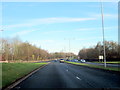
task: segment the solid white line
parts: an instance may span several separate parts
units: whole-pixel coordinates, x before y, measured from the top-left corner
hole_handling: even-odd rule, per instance
[[[80,78],[76,76],[77,79],[82,80]]]

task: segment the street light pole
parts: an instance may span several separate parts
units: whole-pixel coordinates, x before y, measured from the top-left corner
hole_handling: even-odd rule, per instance
[[[103,39],[103,43],[104,55],[104,66],[106,69],[106,56],[105,45],[104,32],[104,19],[103,12],[103,8],[102,1],[100,0],[101,6],[101,10],[102,22],[102,27]]]
[[[71,57],[71,40],[74,40],[74,38],[68,38],[69,43],[69,47],[70,59]]]
[[[70,47],[70,43],[71,45],[70,40],[69,38],[69,49],[70,57],[71,59],[71,54],[70,49],[71,51]]]

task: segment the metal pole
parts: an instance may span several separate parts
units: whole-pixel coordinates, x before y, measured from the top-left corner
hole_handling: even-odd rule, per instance
[[[102,22],[102,27],[103,39],[103,43],[104,55],[104,66],[106,69],[106,56],[105,45],[104,32],[104,19],[103,12],[103,8],[102,1],[100,0],[101,6],[101,10]]]
[[[69,42],[69,48],[70,58],[72,58],[71,53],[71,40],[74,40],[74,38],[69,38],[67,39]]]
[[[70,38],[69,40],[69,49],[70,57],[71,59],[70,47]]]

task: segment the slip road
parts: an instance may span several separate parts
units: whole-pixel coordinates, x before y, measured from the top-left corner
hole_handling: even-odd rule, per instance
[[[119,81],[120,83],[120,76],[117,74],[101,70],[93,69],[85,67],[79,66],[63,63],[56,62],[52,62],[43,68],[39,70],[28,78],[13,88],[15,89],[15,88],[19,89],[24,88],[120,88]]]

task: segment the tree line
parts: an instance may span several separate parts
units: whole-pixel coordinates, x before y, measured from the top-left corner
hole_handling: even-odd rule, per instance
[[[68,53],[60,52],[50,53],[47,51],[43,49],[41,49],[41,48],[31,44],[28,42],[23,42],[17,37],[13,37],[15,38],[6,38],[0,39],[0,43],[1,41],[0,46],[3,48],[0,48],[0,50],[1,56],[0,56],[3,61],[7,60],[9,61],[20,60],[24,61],[29,60],[27,61],[34,60],[45,60],[52,59],[63,58],[71,56],[76,56],[72,53]]]
[[[89,48],[84,48],[79,51],[78,56],[79,58],[89,60],[98,60],[99,58],[99,56],[103,56],[104,55],[103,52],[104,54],[103,45],[101,42],[98,42],[97,45],[94,46]],[[106,57],[107,60],[112,60],[110,61],[115,60],[119,60],[120,58],[120,52],[119,54],[120,50],[120,46],[117,42],[111,41],[105,41],[105,45]]]
[[[99,58],[99,56],[103,56],[103,46],[102,42],[98,42],[95,46],[88,48],[84,48],[79,51],[78,56],[72,53],[59,52],[51,53],[50,53],[47,51],[29,43],[30,42],[23,42],[17,37],[15,37],[11,39],[10,38],[6,38],[0,39],[0,46],[3,48],[0,48],[0,61],[2,57],[2,60],[7,60],[11,61],[16,60],[20,60],[24,61],[29,60],[39,60],[54,59],[63,58],[67,58],[69,59],[70,57],[75,58],[79,57],[79,59],[94,60],[98,60]],[[107,60],[119,60],[120,58],[120,46],[117,42],[111,41],[105,41],[105,45],[106,57]]]

